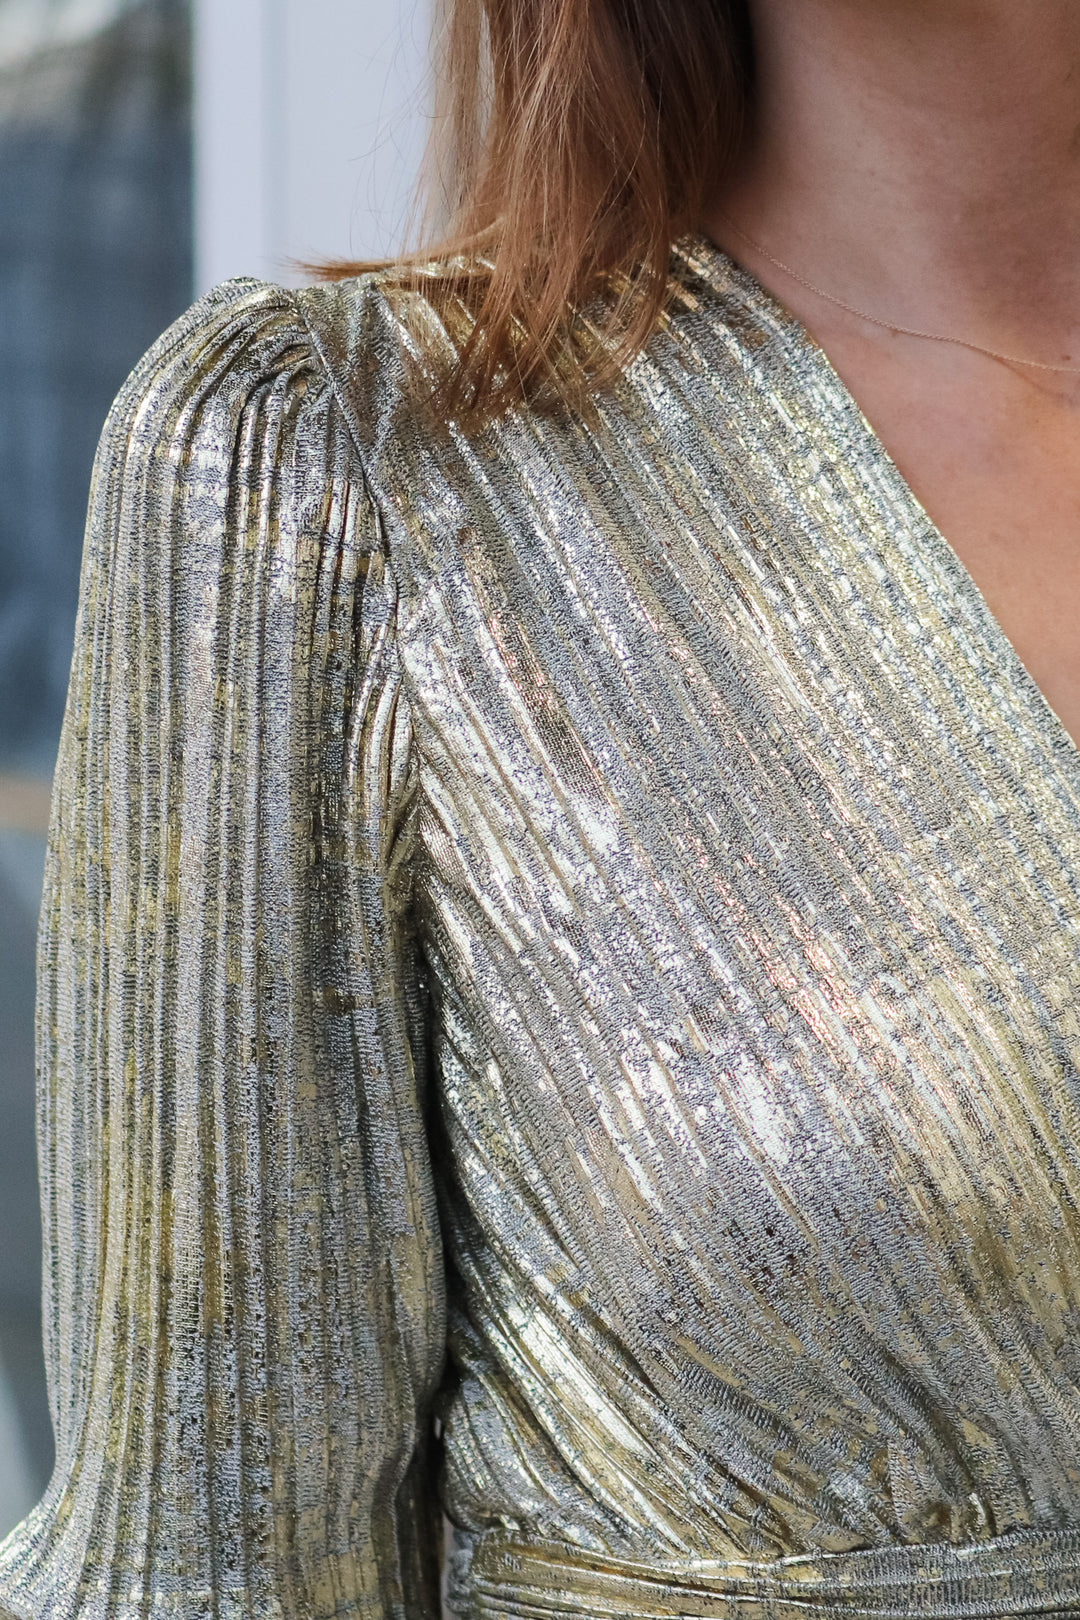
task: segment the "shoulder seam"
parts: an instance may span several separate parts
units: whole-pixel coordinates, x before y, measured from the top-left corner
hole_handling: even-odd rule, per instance
[[[367,472],[357,425],[345,393],[340,384],[330,360],[315,328],[304,309],[295,289],[290,289],[291,302],[297,316],[308,336],[313,349],[319,360],[345,422],[357,456],[367,479]]]
[[[380,550],[389,563],[389,551],[382,511],[377,500],[374,485],[370,476],[357,424],[347,398],[316,330],[309,318],[295,289],[285,289],[298,319],[309,339],[314,353],[317,357],[340,413],[353,448],[365,495],[372,511]]]

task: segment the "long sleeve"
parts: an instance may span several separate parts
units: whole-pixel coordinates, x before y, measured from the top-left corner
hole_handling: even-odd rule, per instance
[[[426,1405],[440,1371],[444,1339],[441,1262],[423,1115],[423,985],[408,926],[415,767],[395,651],[393,587],[363,472],[292,295],[255,283],[231,283],[194,308],[147,356],[119,396],[103,436],[92,493],[75,655],[55,793],[39,957],[39,1138],[45,1230],[45,1335],[58,1466],[42,1503],[0,1548],[0,1610],[24,1620],[125,1620],[129,1617],[418,1617],[435,1611]]]

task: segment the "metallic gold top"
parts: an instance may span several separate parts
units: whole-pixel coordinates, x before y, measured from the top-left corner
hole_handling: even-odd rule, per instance
[[[434,1479],[457,1530],[450,1598],[465,1617],[711,1616],[715,1620],[1080,1614],[1080,758],[949,545],[920,508],[820,350],[760,286],[698,237],[677,252],[667,321],[593,420],[514,416],[471,436],[433,428],[408,400],[404,351],[431,365],[461,333],[377,278],[296,293],[245,281],[219,288],[159,341],[120,395],[104,435],[93,491],[75,661],[54,805],[40,956],[40,1120],[47,1254],[46,1340],[59,1462],[44,1501],[0,1549],[0,1611],[27,1620],[417,1620],[436,1611]]]

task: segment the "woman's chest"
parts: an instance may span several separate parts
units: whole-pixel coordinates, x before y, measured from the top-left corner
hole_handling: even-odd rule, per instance
[[[877,1230],[894,1255],[902,1232],[950,1257],[962,1241],[981,1266],[996,1242],[1043,1260],[1063,1235],[1063,1211],[1080,1192],[1080,891],[1080,814],[1021,698],[996,732],[980,722],[978,660],[929,591],[902,600],[850,546],[823,552],[794,530],[783,570],[763,551],[751,516],[737,525],[717,512],[686,530],[666,520],[573,540],[497,553],[477,530],[460,537],[459,564],[417,602],[405,641],[421,756],[420,832],[426,931],[450,1003],[468,1008],[482,1047],[515,1082],[508,1103],[538,1134],[533,1150],[570,1208],[586,1186],[609,1193],[613,1219],[662,1246],[674,1198],[706,1247],[775,1206],[824,1252],[835,1215],[835,1254]]]
[[[633,598],[612,567],[598,570],[591,622],[568,601],[503,600],[497,575],[438,599],[413,645],[420,765],[418,882],[435,1017],[434,1060],[453,1167],[448,1232],[481,1320],[512,1323],[552,1390],[565,1391],[579,1313],[600,1324],[608,1358],[624,1358],[703,1456],[725,1458],[733,1436],[772,1459],[780,1411],[785,1447],[811,1478],[836,1468],[835,1446],[846,1445],[869,1502],[886,1443],[947,1452],[958,1482],[925,1487],[930,1499],[1020,1500],[1009,1457],[1048,1457],[1070,1490],[1072,1390],[1080,1383],[1080,838],[1067,802],[971,729],[966,667],[948,642],[922,648],[933,704],[910,681],[916,653],[901,647],[902,614],[878,620],[845,589],[766,579],[727,553],[725,584]]]

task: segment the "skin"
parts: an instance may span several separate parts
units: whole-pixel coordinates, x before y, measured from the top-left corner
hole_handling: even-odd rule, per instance
[[[883,319],[969,339],[1026,358],[1080,366],[1080,0],[751,0],[758,68],[756,115],[742,166],[707,214],[704,228],[791,309],[820,343],[915,493],[967,568],[1014,648],[1076,744],[1080,747],[1080,375],[1064,377],[883,330],[833,307],[788,277],[732,233],[725,216],[818,285]]]

